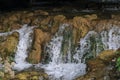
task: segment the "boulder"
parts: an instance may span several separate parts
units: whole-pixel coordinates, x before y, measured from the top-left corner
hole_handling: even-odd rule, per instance
[[[90,25],[87,19],[86,19],[82,17],[74,17],[73,20],[73,25],[78,31],[79,29],[80,36],[83,37],[88,33]]]
[[[97,58],[101,58],[100,59],[108,62],[113,59],[116,55],[115,52],[117,51],[113,50],[107,50],[103,51],[100,53],[99,54],[97,57]]]
[[[73,35],[72,33],[73,37],[73,40],[74,44],[79,44],[77,43],[81,40],[79,39],[82,38],[88,33],[90,25],[88,20],[86,18],[80,17],[74,17],[73,20],[73,28],[74,26],[73,31]]]
[[[106,78],[109,80],[110,80],[112,79],[109,78],[113,76],[109,76],[111,72],[111,70],[114,69],[112,68],[116,66],[109,63],[114,63],[112,61],[115,57],[116,56],[118,55],[114,53],[116,52],[113,50],[104,50],[106,51],[102,51],[98,56],[99,57],[93,58],[95,59],[88,60],[87,65],[88,65],[87,74],[83,76],[77,78],[76,80],[106,80]],[[116,80],[115,76],[112,80],[114,80]],[[114,73],[113,71],[112,73]]]
[[[85,15],[84,17],[88,19],[89,20],[94,20],[98,19],[98,16],[95,14],[91,14],[93,15]]]
[[[42,72],[38,71],[40,72],[36,71],[26,71],[19,73],[15,75],[15,80],[40,80],[38,79],[43,80],[48,80],[48,75],[46,73]]]
[[[0,54],[2,57],[4,59],[9,56],[11,55],[15,55],[14,54],[16,50],[19,38],[18,36],[19,36],[17,32],[14,32],[14,33],[8,36],[7,36],[5,40],[3,39],[0,43]],[[1,37],[1,39],[2,39],[2,38]]]
[[[39,29],[35,29],[34,32],[34,39],[32,49],[29,54],[28,59],[29,62],[35,64],[39,63],[41,61],[41,57],[43,49],[43,45],[51,39],[51,35],[49,33],[45,32],[43,32],[43,31]]]
[[[62,15],[58,15],[54,17],[54,22],[51,28],[51,33],[54,34],[58,31],[60,24],[64,24],[63,23],[66,18],[66,17]]]

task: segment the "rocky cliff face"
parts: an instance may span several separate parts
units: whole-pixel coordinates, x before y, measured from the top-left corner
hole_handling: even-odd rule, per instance
[[[28,53],[27,61],[32,64],[36,64],[41,63],[47,59],[46,56],[50,56],[46,53],[45,45],[49,42],[50,42],[53,37],[58,31],[60,25],[63,24],[69,24],[69,26],[65,28],[64,32],[60,34],[64,34],[63,39],[67,41],[63,41],[62,48],[62,52],[65,56],[66,54],[69,49],[68,48],[70,43],[68,42],[70,39],[71,43],[71,47],[72,45],[71,51],[74,52],[75,48],[76,47],[81,43],[83,43],[79,41],[86,36],[89,32],[90,31],[94,31],[98,34],[101,34],[102,31],[108,31],[112,28],[118,26],[116,27],[120,28],[120,24],[119,19],[120,21],[120,15],[111,15],[111,18],[109,19],[101,19],[101,17],[98,17],[97,14],[85,15],[79,16],[75,16],[72,18],[68,18],[65,16],[61,14],[57,15],[51,15],[47,12],[40,10],[37,10],[33,11],[19,11],[2,14],[0,17],[0,58],[2,59],[0,62],[0,63],[2,66],[5,62],[6,58],[10,58],[10,62],[8,63],[14,62],[14,58],[17,46],[19,39],[19,33],[15,32],[5,35],[3,34],[12,31],[14,31],[19,29],[23,26],[21,25],[27,24],[30,26],[37,26],[32,30],[34,30],[33,35],[31,35],[33,39],[31,47],[28,49]],[[98,56],[97,50],[96,51],[92,48],[95,48],[97,44],[96,40],[97,39],[92,37],[90,38],[93,43],[91,43],[92,49],[91,47],[90,53],[94,53],[91,55],[95,57],[94,58],[87,61],[88,67],[89,69],[86,75],[81,77],[77,78],[77,80],[104,80],[105,75],[102,73],[105,73],[104,69],[108,71],[110,71],[106,69],[113,58],[116,58],[116,54],[115,54],[114,50],[108,50],[104,49],[98,52],[100,52]],[[43,73],[45,72],[40,73],[35,70],[34,69],[32,74],[28,68],[28,72],[24,71],[21,73],[17,73],[16,71],[14,78],[13,76],[10,78],[21,80],[21,79],[25,79],[25,80],[29,77],[31,79],[38,79],[38,76],[41,76],[46,79],[45,80],[49,78]],[[4,71],[0,71],[0,74],[7,74],[7,72],[5,73]],[[4,75],[0,75],[0,78],[3,78],[3,80],[5,76]],[[118,33],[116,33],[114,31],[113,35]],[[85,48],[90,45],[86,45]],[[12,62],[11,59],[11,55],[12,57]],[[113,79],[115,80],[117,78]]]

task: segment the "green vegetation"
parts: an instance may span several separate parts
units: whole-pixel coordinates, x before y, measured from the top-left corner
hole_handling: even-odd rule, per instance
[[[118,57],[116,63],[117,70],[120,71],[120,57]],[[119,55],[120,54],[120,50],[116,51],[115,53]]]

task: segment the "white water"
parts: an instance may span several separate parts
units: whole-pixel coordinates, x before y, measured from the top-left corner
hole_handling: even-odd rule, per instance
[[[78,50],[76,50],[76,54],[73,56],[75,60],[77,60],[79,62],[84,62],[86,61],[82,61],[83,55],[87,53],[87,52],[90,53],[91,44],[89,43],[91,42],[90,39],[91,36],[97,36],[97,33],[94,31],[89,31],[87,35],[85,37],[80,39],[80,41],[79,45],[80,45],[79,49],[75,48]]]
[[[28,68],[32,65],[27,62],[26,62],[25,58],[26,59],[28,51],[26,50],[31,46],[32,40],[31,36],[30,38],[32,31],[33,33],[33,28],[35,27],[30,27],[26,25],[22,25],[24,26],[20,29],[18,30],[9,31],[11,32],[0,33],[0,36],[6,36],[12,34],[14,32],[18,32],[19,34],[19,42],[17,48],[17,50],[15,56],[15,60],[16,64],[14,65],[13,69],[20,71],[24,69]]]
[[[51,80],[71,80],[75,78],[76,77],[81,76],[79,75],[84,75],[86,72],[86,64],[79,62],[81,63],[71,63],[73,62],[64,63],[64,61],[62,59],[63,56],[62,55],[60,51],[61,51],[63,36],[63,32],[65,27],[69,25],[66,24],[62,24],[64,25],[61,25],[59,30],[56,34],[52,39],[50,43],[48,43],[47,48],[48,51],[46,51],[50,54],[51,60],[51,62],[48,62],[50,63],[42,66],[45,70],[45,72],[49,75],[50,79]]]
[[[51,42],[48,43],[47,48],[47,53],[49,53],[50,54],[51,60],[49,63],[49,64],[44,65],[40,66],[45,69],[45,72],[49,75],[50,79],[51,80],[72,80],[81,75],[84,75],[86,72],[86,67],[85,60],[86,58],[82,57],[86,54],[90,56],[87,57],[94,55],[96,56],[103,50],[107,50],[112,49],[116,50],[116,49],[120,48],[120,28],[116,26],[112,27],[110,30],[101,32],[100,34],[94,31],[89,31],[87,35],[83,38],[80,39],[79,47],[76,47],[75,52],[77,52],[73,55],[73,59],[77,62],[72,62],[68,61],[68,63],[65,63],[62,59],[63,56],[62,55],[60,51],[61,51],[62,44],[63,38],[63,34],[62,34],[66,25],[62,25],[59,30],[56,34],[55,37],[52,38]],[[95,42],[91,41],[91,36]],[[93,48],[92,44],[95,44],[94,48]],[[70,55],[72,53],[68,51]],[[90,50],[93,49],[92,51]],[[69,45],[68,47],[70,47]],[[102,46],[102,50],[101,48]],[[93,52],[94,51],[96,52]]]
[[[100,34],[94,31],[89,31],[87,35],[83,38],[81,38],[80,42],[79,46],[80,44],[80,48],[76,51],[78,53],[73,56],[75,60],[78,60],[76,61],[81,62],[82,59],[82,62],[85,62],[85,58],[84,60],[83,55],[86,55],[88,57],[92,56],[96,57],[101,51],[106,50],[112,50],[110,49],[117,50],[119,47],[120,49],[120,28],[116,26],[112,27],[110,30],[104,31],[103,30]],[[92,40],[91,42],[90,37],[95,37],[93,38],[94,40],[93,42]],[[94,45],[95,44],[94,48],[92,45]]]
[[[15,56],[15,60],[16,64],[14,65],[13,69],[20,71],[24,69],[28,68],[32,65],[30,64],[27,62],[26,63],[26,58],[28,53],[27,49],[29,48],[32,42],[31,33],[34,31],[32,29],[35,27],[30,27],[26,25],[25,25],[20,29],[16,31],[19,32],[19,42],[17,48],[16,55]]]
[[[40,67],[44,68],[46,73],[48,74],[51,80],[72,80],[77,77],[86,73],[86,67],[85,60],[82,61],[83,57],[83,55],[89,52],[88,54],[90,53],[91,43],[90,38],[91,36],[95,36],[95,41],[99,40],[102,43],[97,42],[96,45],[96,54],[100,53],[102,51],[99,48],[100,45],[101,47],[101,43],[104,50],[112,49],[116,50],[116,49],[120,48],[120,28],[116,26],[112,27],[111,29],[107,31],[102,31],[99,35],[97,32],[93,31],[89,31],[87,35],[83,38],[81,39],[79,44],[80,46],[81,47],[76,47],[75,52],[77,52],[73,55],[73,59],[77,61],[77,63],[73,62],[71,62],[71,59],[69,59],[70,61],[69,60],[66,64],[62,59],[63,55],[61,54],[61,50],[63,38],[63,32],[65,28],[65,27],[69,26],[68,27],[70,26],[66,24],[62,24],[64,25],[61,25],[59,30],[49,43],[45,46],[47,46],[47,48],[46,52],[50,54],[51,62],[50,60],[49,64],[40,65]],[[15,63],[14,69],[20,71],[28,68],[33,65],[31,64],[30,64],[25,60],[27,56],[28,51],[26,50],[31,46],[32,38],[29,36],[32,34],[33,30],[34,27],[29,27],[26,25],[24,25],[21,29],[17,30],[14,30],[20,33],[19,34],[19,42],[17,47],[16,56],[15,54],[15,59],[16,65]],[[0,32],[0,36],[6,36],[10,34],[15,31],[12,31],[13,32],[1,33]],[[69,51],[68,50],[69,55],[68,57],[71,56],[71,52]],[[70,46],[67,46],[70,48],[71,44]],[[69,43],[71,43],[70,41]],[[71,49],[67,49],[69,50]],[[102,37],[99,37],[100,36]]]
[[[81,39],[79,44],[80,46],[80,48],[77,47],[75,51],[77,52],[73,55],[73,57],[76,61],[77,59],[77,63],[75,63],[68,61],[68,63],[65,63],[62,59],[61,49],[62,45],[63,37],[63,32],[66,26],[70,26],[66,24],[62,24],[64,25],[61,25],[59,30],[49,43],[45,46],[47,46],[47,48],[46,52],[50,54],[51,62],[50,60],[49,64],[40,65],[40,67],[44,68],[46,73],[49,75],[50,79],[51,80],[72,80],[77,77],[86,73],[86,67],[85,60],[83,61],[81,61],[83,57],[84,53],[85,55],[87,51],[88,52],[90,53],[91,44],[90,46],[90,38],[91,36],[95,36],[95,40],[99,40],[100,39],[103,45],[103,48],[104,50],[109,49],[116,49],[120,48],[120,28],[116,27],[111,28],[109,31],[104,31],[99,34],[96,32],[92,31],[88,32],[88,33],[85,37]],[[13,67],[18,70],[22,70],[27,68],[31,66],[31,64],[27,63],[25,60],[25,59],[27,56],[27,49],[30,45],[32,41],[30,35],[31,32],[32,34],[32,28],[30,28],[25,26],[21,29],[17,31],[20,33],[20,40],[18,45],[18,49],[16,53],[15,60],[18,63]],[[96,44],[96,53],[98,53],[102,50],[99,50],[99,46],[102,44],[98,42]],[[98,37],[100,34],[101,38]],[[69,52],[68,50],[69,54],[72,54]]]
[[[109,31],[104,31],[101,33],[102,39],[102,41],[104,45],[104,49],[106,50],[111,49],[115,50],[119,48],[120,48],[120,28],[116,26],[112,27]]]

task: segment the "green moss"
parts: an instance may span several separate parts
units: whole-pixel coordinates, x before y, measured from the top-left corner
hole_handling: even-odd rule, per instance
[[[120,71],[120,57],[118,57],[116,63],[117,70]]]
[[[0,76],[0,80],[3,80],[2,76],[1,78]]]
[[[117,70],[120,71],[120,57],[118,57],[116,63]],[[114,53],[120,55],[120,50],[119,49]]]
[[[63,38],[61,51],[63,58],[63,59],[65,62],[68,54],[68,51],[72,52],[72,47],[71,49],[72,45],[71,42],[72,44],[72,29],[69,25],[68,27],[66,27],[65,31],[63,33]],[[72,57],[72,56],[71,55],[71,57]]]

